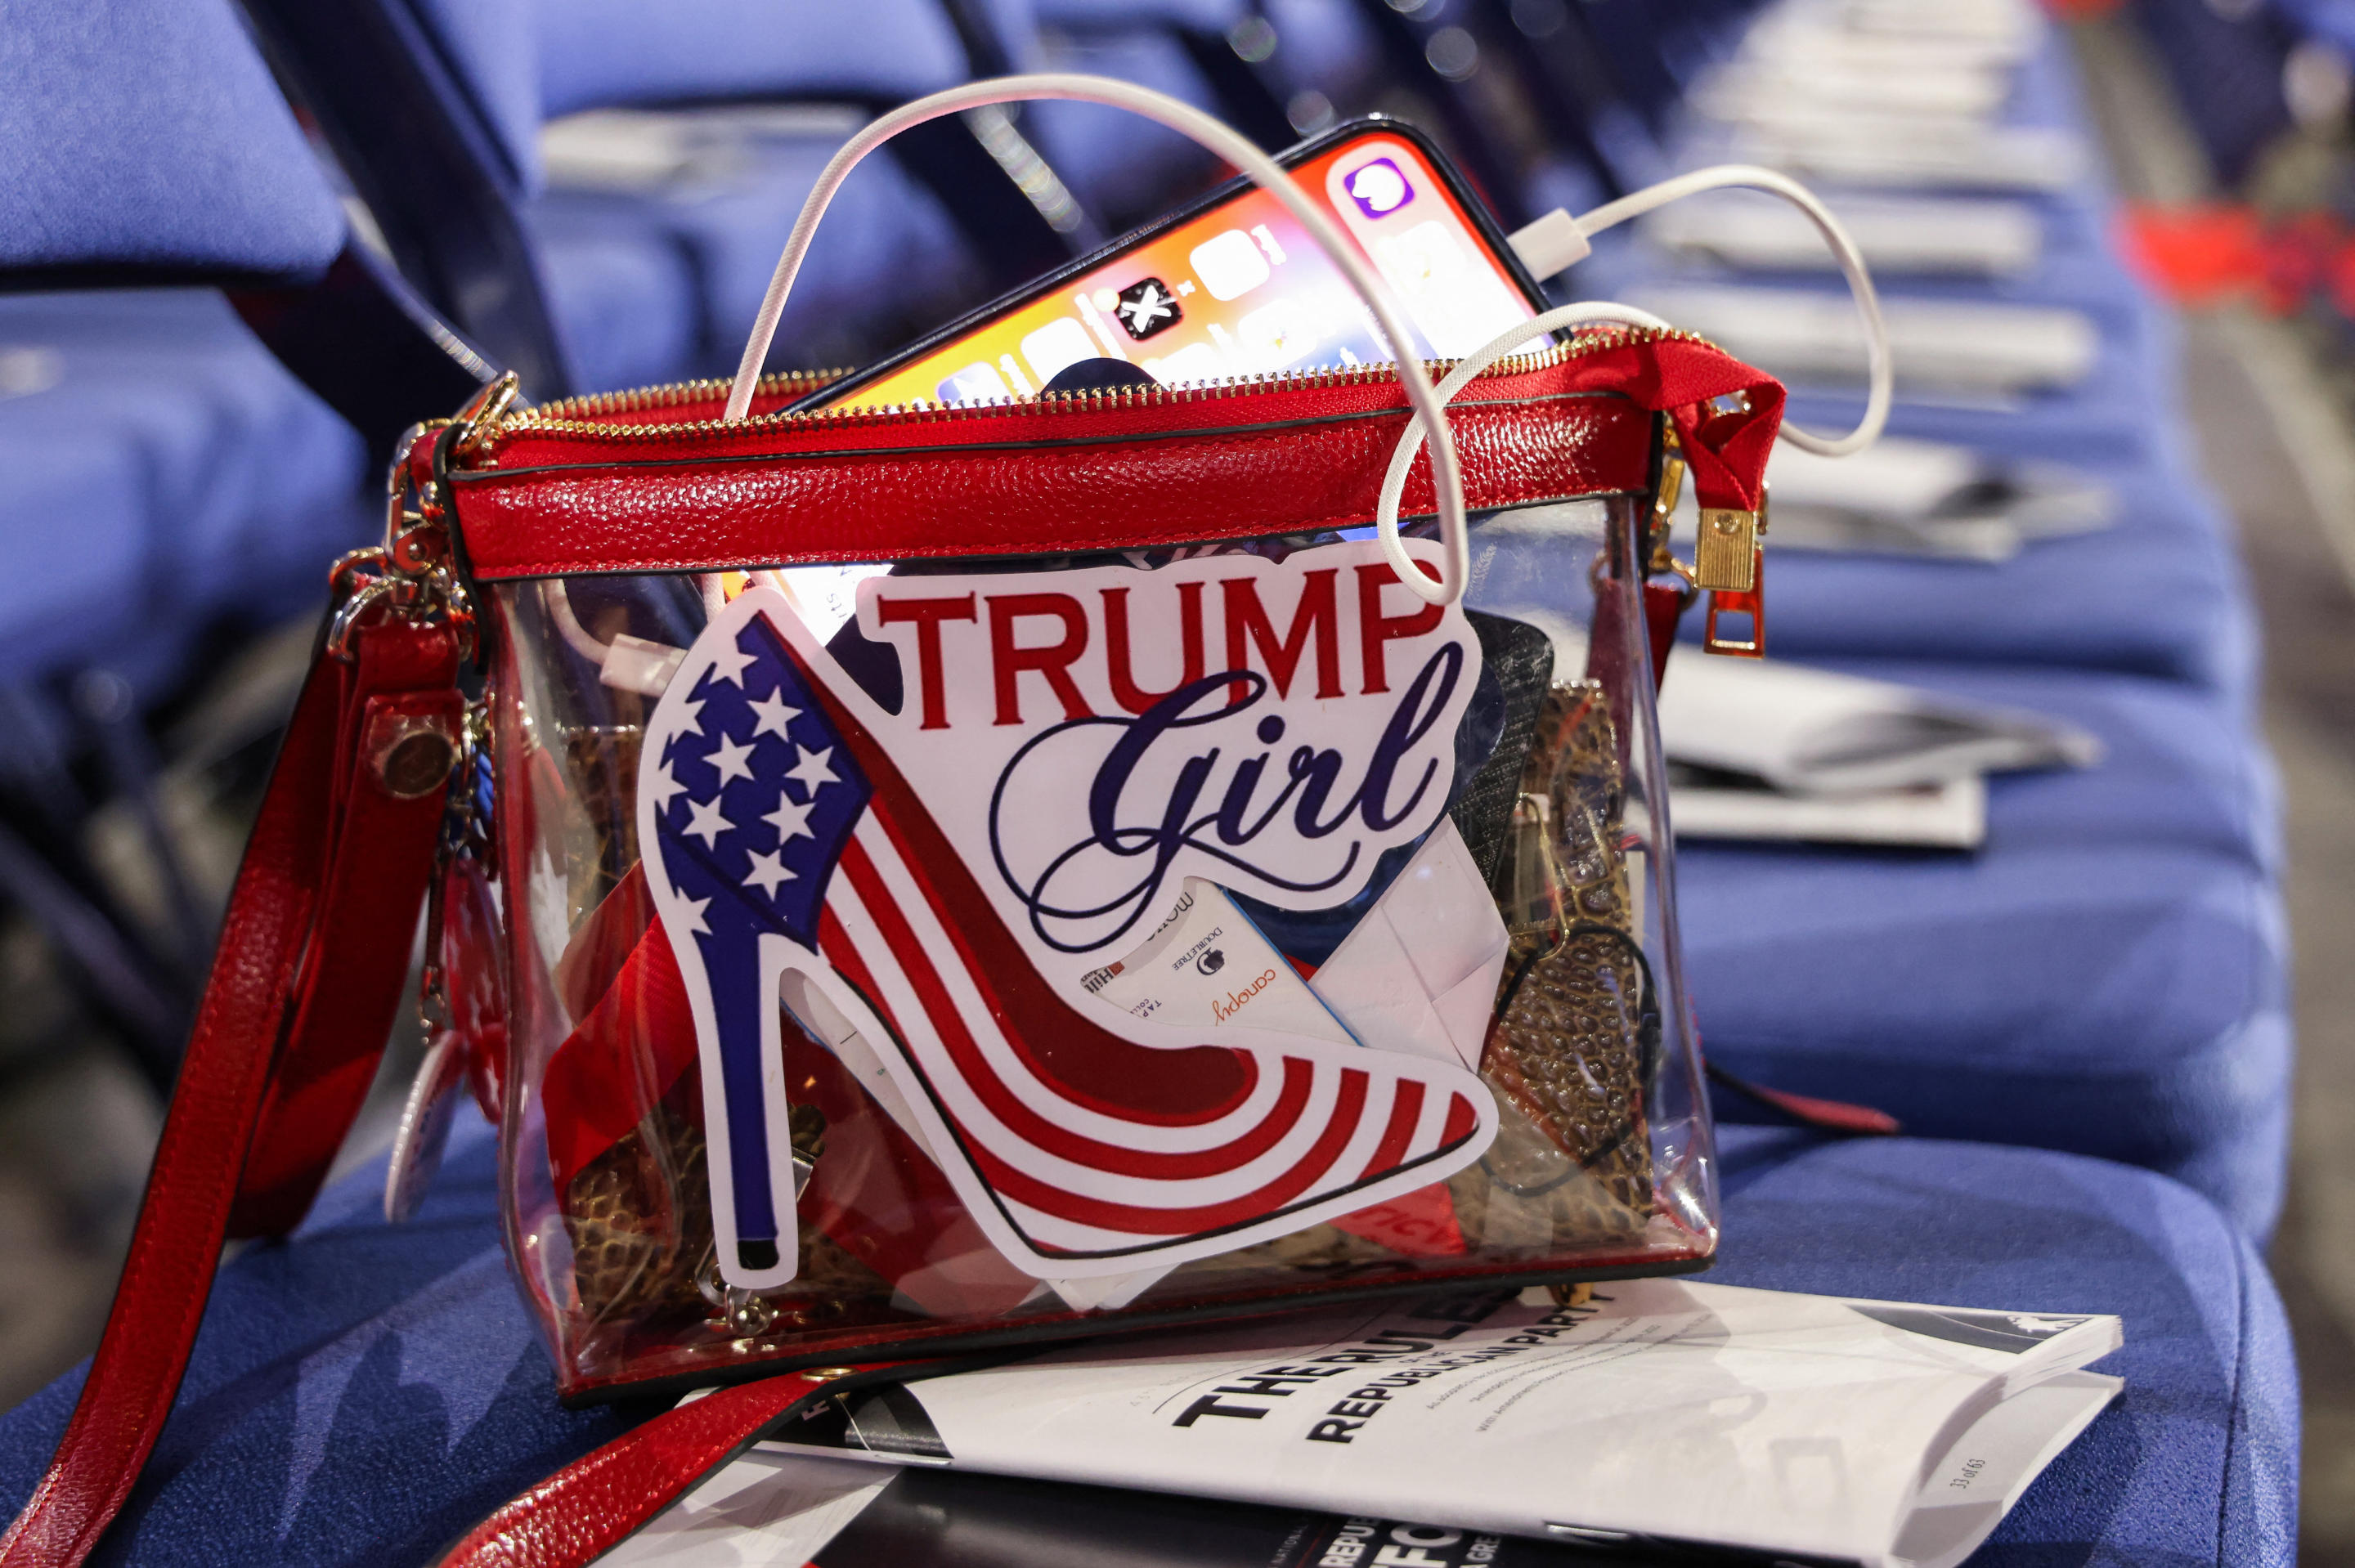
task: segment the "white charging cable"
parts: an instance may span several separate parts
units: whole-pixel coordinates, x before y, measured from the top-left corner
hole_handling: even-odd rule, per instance
[[[1071,73],[1037,73],[997,78],[945,90],[890,111],[861,129],[829,161],[805,202],[770,284],[730,391],[723,418],[732,421],[746,418],[784,305],[819,222],[845,177],[864,157],[904,129],[964,111],[1013,101],[1045,99],[1096,102],[1130,110],[1189,137],[1233,165],[1282,202],[1349,281],[1372,313],[1391,351],[1407,398],[1431,437],[1431,461],[1443,548],[1442,576],[1437,581],[1404,550],[1394,527],[1382,535],[1385,556],[1403,584],[1429,603],[1446,604],[1460,597],[1468,569],[1469,550],[1460,464],[1430,376],[1412,347],[1415,339],[1393,293],[1327,212],[1291,175],[1256,145],[1209,115],[1164,93],[1113,79]]]
[[[1868,268],[1844,227],[1809,190],[1775,171],[1751,165],[1721,165],[1691,172],[1631,194],[1575,218],[1558,210],[1511,237],[1515,248],[1539,277],[1551,276],[1585,257],[1590,236],[1678,199],[1710,189],[1756,188],[1790,199],[1812,219],[1846,275],[1866,331],[1870,380],[1866,408],[1857,427],[1842,437],[1825,437],[1785,423],[1779,436],[1802,450],[1826,456],[1848,456],[1871,444],[1882,432],[1893,395],[1893,375],[1886,325]],[[1556,331],[1607,323],[1662,330],[1669,323],[1636,307],[1606,302],[1582,302],[1550,311],[1508,329],[1458,361],[1436,390],[1444,405],[1498,359]],[[1378,502],[1375,527],[1386,545],[1396,536],[1403,489],[1415,455],[1423,449],[1425,427],[1418,412],[1395,446]]]
[[[1437,399],[1444,405],[1498,359],[1527,344],[1564,329],[1607,323],[1658,330],[1668,326],[1660,318],[1635,307],[1605,302],[1582,302],[1556,309],[1514,325],[1460,360],[1436,388]],[[1388,551],[1396,547],[1403,489],[1414,459],[1424,444],[1424,425],[1419,417],[1411,420],[1395,445],[1379,496],[1375,522],[1377,534]]]
[[[1849,456],[1868,447],[1883,432],[1893,395],[1893,372],[1887,328],[1878,294],[1861,253],[1835,215],[1806,186],[1777,171],[1758,165],[1727,164],[1699,169],[1656,184],[1574,217],[1557,209],[1512,236],[1514,247],[1540,279],[1550,277],[1587,256],[1592,236],[1684,197],[1716,189],[1749,188],[1774,195],[1798,207],[1818,230],[1847,281],[1865,329],[1868,364],[1868,403],[1857,426],[1843,437],[1827,437],[1785,423],[1780,438],[1803,450],[1823,456]]]
[[[1444,414],[1446,401],[1502,355],[1564,326],[1605,322],[1665,329],[1661,319],[1628,306],[1589,302],[1548,312],[1499,335],[1460,362],[1440,387],[1434,387],[1418,355],[1401,351],[1415,341],[1391,292],[1322,207],[1271,157],[1225,124],[1178,100],[1133,83],[1076,73],[1033,73],[970,83],[927,96],[887,112],[855,133],[829,161],[804,203],[755,320],[722,418],[745,419],[791,290],[824,214],[849,172],[871,152],[908,127],[980,107],[1039,99],[1097,102],[1129,110],[1187,135],[1231,164],[1282,202],[1360,294],[1391,347],[1413,417],[1394,450],[1377,506],[1377,534],[1386,557],[1401,582],[1428,603],[1447,604],[1460,597],[1468,574],[1469,549],[1460,461]],[[1586,255],[1591,236],[1677,199],[1709,189],[1745,187],[1767,191],[1798,205],[1824,236],[1849,284],[1866,329],[1870,386],[1864,416],[1847,436],[1828,439],[1786,424],[1781,435],[1804,450],[1829,456],[1848,455],[1872,443],[1885,424],[1893,387],[1885,322],[1863,258],[1833,214],[1804,186],[1775,171],[1750,165],[1721,165],[1677,176],[1572,218],[1557,212],[1516,238],[1517,245],[1540,228],[1553,253],[1547,275]],[[1443,550],[1442,575],[1436,582],[1406,551],[1398,529],[1398,510],[1407,472],[1427,440]]]

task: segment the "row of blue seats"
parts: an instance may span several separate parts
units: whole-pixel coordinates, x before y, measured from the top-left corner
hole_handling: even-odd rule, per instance
[[[2196,475],[2174,397],[2174,344],[2167,322],[2105,245],[2110,197],[2092,181],[2035,199],[2047,243],[2044,273],[1997,288],[1883,279],[1891,300],[1976,298],[2087,310],[2102,332],[2096,368],[2076,387],[2026,395],[2016,409],[1899,400],[1891,430],[2007,456],[2070,460],[2115,486],[2121,520],[2111,528],[2035,544],[2000,565],[1787,552],[1771,560],[1774,647],[1817,662],[2067,715],[2105,738],[2107,758],[2083,772],[1995,780],[1987,847],[1966,860],[1714,844],[1684,852],[1684,908],[1701,1028],[1713,1054],[1739,1071],[1798,1089],[1874,1099],[1922,1133],[2030,1144],[2137,1161],[2190,1182],[2260,1238],[2278,1214],[2286,1148],[2289,1048],[2272,779],[2248,724],[2255,657],[2252,614],[2229,528]],[[2058,37],[2019,72],[2005,123],[2086,125]],[[1632,249],[1612,260],[1615,287],[1691,276]],[[1803,391],[1792,412],[1820,429],[1853,420],[1855,403]],[[1774,279],[1778,286],[1839,288],[1828,279]]]
[[[2094,369],[2074,387],[2022,395],[2011,408],[1900,397],[1891,431],[2009,457],[2062,460],[2102,476],[2121,501],[2115,528],[2033,545],[2000,565],[1770,552],[1773,647],[1828,666],[2066,716],[2103,737],[2105,759],[2083,772],[1994,779],[1986,848],[1971,857],[1720,843],[1680,846],[1680,907],[1700,1029],[1712,1059],[1776,1086],[1873,1102],[1927,1137],[2069,1150],[2161,1171],[2202,1194],[2247,1235],[2264,1238],[2279,1212],[2286,1160],[2290,1051],[2275,780],[2250,725],[2257,638],[2231,528],[2199,479],[2174,392],[2178,372],[2172,324],[2111,249],[2114,198],[2091,178],[2033,198],[2045,246],[2035,268],[1996,281],[1883,278],[1890,298],[2068,307],[2101,329]],[[2002,122],[2092,132],[2063,40],[2055,36],[2018,72]],[[1639,240],[1606,249],[1571,291],[1580,298],[1641,292],[1647,284],[1733,281],[1724,269],[1672,262]],[[1955,1143],[1923,1160],[1918,1197],[1934,1210],[1948,1171],[2043,1162]],[[1858,399],[1801,387],[1790,413],[1816,429],[1842,429],[1861,411]],[[1693,117],[1670,162],[1689,165],[1724,154],[1723,133]],[[2295,1409],[2283,1347],[2266,1393],[2234,1419]],[[2266,1475],[2277,1523],[2295,1497],[2295,1461],[2285,1456]],[[1781,288],[1840,289],[1836,275],[1816,273],[1749,280]],[[2278,1542],[2222,1551],[2217,1561],[2281,1561]]]
[[[2104,739],[2104,761],[2082,772],[1993,779],[1986,847],[1970,858],[1713,844],[1683,849],[1681,906],[1701,1031],[1713,1058],[1778,1086],[1866,1099],[1900,1114],[1909,1132],[1960,1140],[1923,1163],[1914,1201],[1935,1211],[1954,1170],[2033,1169],[2047,1157],[1990,1150],[1988,1143],[2066,1150],[2161,1171],[2211,1202],[2243,1236],[2263,1239],[2278,1215],[2286,1156],[2291,1048],[2275,780],[2251,725],[2257,636],[2231,528],[2199,479],[2174,392],[2179,368],[2172,326],[2110,249],[2114,198],[2095,179],[2033,197],[2045,243],[2038,267],[1998,282],[1883,279],[1890,296],[2068,307],[2098,323],[2101,349],[2083,381],[2001,408],[1899,399],[1891,431],[2007,456],[2062,460],[2099,474],[2117,491],[2119,523],[2100,532],[2032,544],[2001,565],[1787,554],[1771,559],[1775,647],[1834,667],[2066,716]],[[2296,1460],[2285,1451],[2222,1492],[2223,1519],[2247,1520],[2253,1496],[2277,1534],[2203,1547],[2185,1560],[2278,1562],[2291,1556]],[[2058,35],[2018,72],[2004,123],[2093,129]],[[2225,1400],[2235,1426],[2295,1428],[2291,1355],[2283,1343]],[[2167,1560],[2154,1541],[2134,1537],[2171,1506],[2147,1497],[2098,1529],[2094,1560]],[[1842,429],[1860,409],[1856,399],[1802,388],[1790,412],[1817,429]],[[2035,1231],[2051,1217],[1990,1180],[1994,1230]],[[1613,258],[1614,286],[1691,272],[1628,249]],[[2128,1410],[2166,1411],[2180,1383],[2167,1376],[2137,1388],[2129,1373]],[[2241,1298],[2275,1311],[2262,1268],[2251,1264]],[[2135,1245],[2163,1248],[2166,1224],[2150,1211]],[[1838,288],[1821,275],[1772,280],[1780,287]],[[2092,1454],[2071,1455],[2069,1472],[2094,1475]]]
[[[2129,1165],[2002,1147],[1902,1139],[1839,1142],[1763,1128],[1732,1128],[1720,1142],[1726,1242],[1711,1278],[1723,1283],[1854,1297],[2123,1315],[2126,1347],[2103,1363],[2128,1390],[2031,1489],[1969,1568],[2051,1568],[2055,1564],[2289,1568],[2298,1435],[2288,1332],[2255,1246],[2194,1192]],[[642,1404],[566,1411],[556,1403],[538,1330],[507,1277],[490,1128],[477,1122],[457,1130],[435,1187],[410,1225],[389,1228],[380,1219],[381,1159],[326,1192],[289,1243],[250,1249],[222,1270],[178,1405],[101,1562],[195,1567],[424,1563],[496,1506],[653,1414]],[[28,1496],[80,1392],[76,1372],[0,1419],[0,1499]]]
[[[1922,292],[2073,305],[2099,320],[2103,353],[2086,383],[2012,411],[1901,404],[1895,430],[2094,464],[2125,497],[2118,527],[2033,546],[2000,567],[1777,554],[1770,564],[1776,652],[2071,717],[2107,743],[2097,768],[1996,782],[1987,847],[1974,858],[1689,845],[1680,898],[1698,1012],[1712,1054],[1774,1086],[1883,1105],[1918,1136],[1865,1147],[1756,1127],[1725,1131],[1726,1278],[1802,1289],[2127,1315],[2129,1394],[2032,1492],[1985,1559],[2287,1563],[2294,1533],[2296,1404],[2279,1309],[2254,1249],[2278,1211],[2288,1061],[2272,781],[2247,729],[2254,642],[2228,530],[2183,456],[2167,323],[2106,249],[2106,195],[2091,181],[2038,200],[2046,260],[2024,280]],[[1242,84],[1288,112],[1377,90],[1431,108],[1508,210],[1565,187],[1563,156],[1511,164],[1508,133],[1482,143],[1459,79],[1402,66],[1401,37],[1436,56],[1436,27],[1538,43],[1530,5],[1087,0],[899,5],[749,21],[731,5],[354,4],[312,8],[366,43],[368,19],[395,14],[495,195],[474,210],[514,217],[530,269],[502,302],[470,306],[434,234],[402,229],[386,151],[316,97],[308,104],[414,284],[489,347],[513,341],[573,386],[613,385],[723,367],[806,183],[840,132],[781,120],[687,124],[687,150],[721,148],[715,172],[630,187],[552,115],[719,96],[877,104],[960,78],[983,59],[1109,69],[1239,115],[1240,90],[1204,69],[1206,38],[1266,69]],[[332,1193],[304,1234],[232,1266],[163,1456],[108,1549],[123,1561],[416,1560],[503,1496],[624,1426],[634,1413],[559,1414],[534,1335],[504,1281],[481,1132],[418,1226],[392,1232],[365,1217],[367,1173]],[[0,450],[48,439],[122,493],[118,548],[26,573],[27,624],[54,627],[26,682],[175,631],[119,597],[139,580],[186,621],[261,604],[273,567],[317,566],[359,533],[359,440],[239,333],[215,298],[181,296],[101,309],[53,297],[20,304],[52,344],[128,312],[112,341],[133,367],[55,349],[127,407],[143,383],[176,410],[174,419],[37,424],[38,392],[0,403]],[[0,264],[34,282],[132,261],[174,276],[318,273],[342,232],[282,104],[223,5],[182,4],[156,10],[145,79],[129,31],[95,29],[55,5],[48,122],[92,127],[43,167],[82,162],[31,220],[0,219]],[[975,231],[911,167],[863,171],[783,334],[796,359],[865,353],[976,285]],[[1676,19],[1601,0],[1580,21],[1607,36],[1636,128],[1600,126],[1673,164],[1706,148],[1674,90],[1736,46],[1740,6],[1698,5]],[[1086,214],[1135,215],[1209,175],[1184,151],[1077,108],[1018,121]],[[74,1395],[71,1377],[0,1421],[0,1496],[27,1496]],[[2013,122],[2083,126],[2063,49],[2053,40],[2018,76]],[[312,35],[260,0],[252,10],[300,89]],[[1597,258],[1613,290],[1682,274],[1637,247]],[[134,185],[134,230],[89,238],[91,194]],[[1839,397],[1801,397],[1794,412],[1821,428],[1853,415]],[[188,561],[178,524],[201,515],[218,555]],[[164,341],[226,341],[172,373]],[[247,434],[198,366],[244,390]],[[535,281],[549,302],[537,335],[515,328]],[[121,475],[134,461],[172,486],[130,496]],[[90,71],[129,85],[94,115]],[[544,178],[543,145],[574,160],[561,189]],[[214,96],[189,101],[199,61]],[[1284,42],[1260,52],[1253,18]]]

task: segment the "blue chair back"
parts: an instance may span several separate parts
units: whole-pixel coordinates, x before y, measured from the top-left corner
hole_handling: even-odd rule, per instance
[[[326,180],[227,0],[0,0],[0,165],[8,171],[0,208],[0,287],[21,289],[105,282],[161,282],[316,277],[336,257],[345,239],[346,222]]]
[[[520,192],[534,195],[541,186],[538,138],[542,121],[585,109],[750,100],[827,101],[883,107],[953,85],[969,75],[967,52],[945,13],[930,0],[863,0],[858,5],[805,5],[784,9],[758,0],[578,0],[536,5],[526,0],[385,0],[413,17],[423,40],[448,71],[466,110],[479,118]]]
[[[246,0],[378,220],[403,270],[440,309],[471,330],[541,398],[573,391],[577,378],[553,312],[538,243],[521,211],[544,187],[538,138],[545,119],[591,108],[759,101],[846,103],[871,112],[967,78],[973,67],[964,40],[938,0],[861,0],[857,6],[731,0]],[[959,122],[921,128],[893,144],[893,155],[937,196],[994,275],[1009,283],[1067,260],[1071,250]]]
[[[223,287],[273,354],[364,434],[378,455],[410,421],[458,406],[489,369],[427,312],[388,270],[355,245],[333,185],[229,0],[0,0],[0,169],[7,170],[0,210],[0,291],[198,283]]]

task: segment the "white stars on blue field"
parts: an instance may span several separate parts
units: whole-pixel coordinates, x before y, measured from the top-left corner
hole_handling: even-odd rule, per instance
[[[869,798],[868,787],[773,628],[756,617],[712,659],[687,700],[677,705],[686,721],[643,771],[641,786],[651,794],[670,879],[690,902],[704,901],[695,924],[708,927],[721,917],[709,901],[725,892],[722,906],[735,908],[761,929],[783,929],[800,942],[815,947],[816,916],[831,871]]]

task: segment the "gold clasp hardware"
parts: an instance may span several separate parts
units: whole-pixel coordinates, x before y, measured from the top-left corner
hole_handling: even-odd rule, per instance
[[[400,617],[422,624],[444,617],[458,630],[462,657],[472,657],[474,620],[466,590],[443,560],[403,569],[393,551],[379,547],[354,553],[337,563],[331,574],[331,585],[338,602],[325,641],[328,653],[347,662],[353,656],[352,637],[370,610],[383,603]]]
[[[1704,651],[1713,654],[1754,658],[1764,657],[1765,646],[1763,541],[1769,521],[1768,498],[1762,483],[1759,509],[1755,514],[1728,510],[1705,509],[1702,514],[1701,542],[1696,555],[1696,581],[1711,590],[1704,630]],[[1748,638],[1739,640],[1719,634],[1719,619],[1721,613],[1741,614],[1749,619]],[[1712,526],[1712,517],[1731,520],[1731,526],[1722,529]],[[1713,566],[1722,578],[1739,577],[1739,581],[1710,580]],[[1719,540],[1717,559],[1712,562],[1711,538]]]
[[[454,422],[462,428],[456,445],[457,454],[462,457],[471,456],[518,399],[520,387],[517,374],[510,369],[482,387],[460,410]]]
[[[1651,547],[1656,555],[1668,548],[1668,531],[1677,511],[1677,503],[1684,495],[1684,444],[1677,436],[1677,426],[1660,418],[1660,488],[1651,496]]]
[[[367,615],[381,603],[404,619],[421,623],[444,617],[458,631],[462,657],[473,657],[474,618],[467,588],[453,570],[450,516],[442,470],[452,448],[462,453],[479,444],[517,400],[519,384],[511,371],[481,388],[452,422],[413,428],[400,443],[389,473],[385,540],[380,546],[352,552],[336,562],[329,577],[337,607],[325,641],[329,653],[343,661],[352,658],[351,637]]]
[[[489,743],[489,711],[486,698],[478,698],[464,708],[453,746],[454,755],[446,776],[450,787],[428,890],[423,955],[417,1001],[418,1016],[430,1036],[450,1026],[451,1015],[442,938],[445,918],[446,878],[453,861],[481,858],[486,850],[487,826],[477,815],[476,783],[481,758],[486,756]]]
[[[1664,415],[1661,419],[1663,438],[1663,454],[1657,487],[1654,497],[1649,532],[1650,556],[1646,570],[1652,575],[1682,568],[1668,551],[1674,512],[1680,498],[1687,470],[1676,425]]]
[[[1763,540],[1768,526],[1768,504],[1763,483],[1757,511],[1701,506],[1699,512],[1699,538],[1691,566],[1674,556],[1669,547],[1674,512],[1689,469],[1676,426],[1665,414],[1662,418],[1663,458],[1652,509],[1647,576],[1675,575],[1683,580],[1686,605],[1702,590],[1710,592],[1703,649],[1710,653],[1757,657],[1764,653]],[[1739,614],[1750,619],[1750,635],[1746,641],[1719,635],[1720,614]],[[1703,420],[1717,412],[1713,400],[1700,405]],[[1736,397],[1746,408],[1746,398]]]

